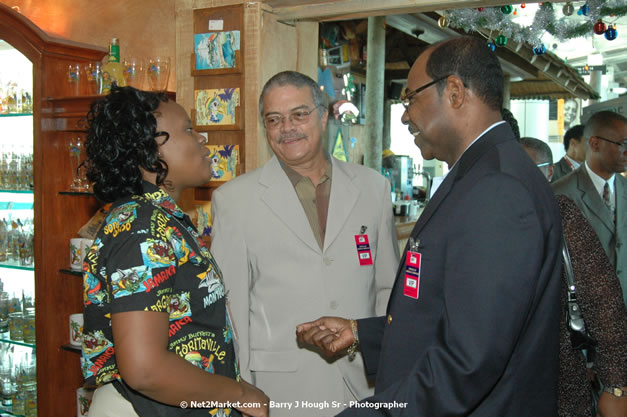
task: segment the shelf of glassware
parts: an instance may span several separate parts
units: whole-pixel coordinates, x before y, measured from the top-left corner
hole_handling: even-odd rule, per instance
[[[8,407],[0,405],[0,416],[2,417],[6,416],[17,417],[24,417],[24,415],[22,414],[14,414],[11,412],[11,408],[10,406]]]
[[[33,113],[29,112],[25,112],[27,113],[6,113],[0,114],[0,118],[11,117],[22,117],[33,116]]]

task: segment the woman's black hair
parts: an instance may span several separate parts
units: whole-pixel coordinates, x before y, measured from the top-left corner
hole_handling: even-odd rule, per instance
[[[157,122],[155,114],[160,103],[169,101],[166,94],[138,90],[132,87],[118,87],[114,85],[108,95],[92,104],[87,116],[88,127],[86,144],[87,162],[87,177],[93,184],[94,193],[100,201],[111,202],[123,197],[142,193],[142,176],[140,168],[157,174],[157,185],[163,184],[168,172],[167,163],[158,157],[158,146],[168,140],[169,136],[168,132],[157,132]]]

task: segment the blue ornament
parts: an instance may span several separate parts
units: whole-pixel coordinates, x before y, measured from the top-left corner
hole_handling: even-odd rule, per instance
[[[490,40],[487,44],[488,48],[493,52],[495,51],[496,47],[496,45],[492,42]]]
[[[615,40],[617,37],[617,31],[615,27],[616,26],[610,26],[605,32],[605,38],[609,41]]]
[[[544,44],[541,44],[533,48],[533,53],[536,55],[541,55],[545,53],[546,52],[546,48]]]
[[[581,14],[578,11],[578,14],[586,16],[588,15],[589,11],[589,6],[587,3],[580,7]]]

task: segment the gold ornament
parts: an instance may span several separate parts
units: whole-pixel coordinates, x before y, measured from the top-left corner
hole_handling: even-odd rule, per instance
[[[448,17],[444,16],[441,16],[438,20],[438,25],[443,28],[445,28],[449,26],[449,21]]]

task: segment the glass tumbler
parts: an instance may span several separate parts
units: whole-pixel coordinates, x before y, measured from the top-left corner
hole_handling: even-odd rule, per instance
[[[156,91],[164,91],[167,87],[170,69],[170,57],[154,57],[149,59],[148,67],[147,68],[147,72],[151,90]]]

